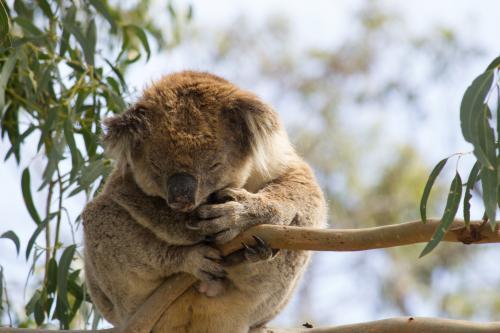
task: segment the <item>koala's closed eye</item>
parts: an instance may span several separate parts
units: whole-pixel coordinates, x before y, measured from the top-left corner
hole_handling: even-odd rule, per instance
[[[212,171],[216,171],[222,167],[222,163],[221,162],[217,162],[211,165],[209,170]]]

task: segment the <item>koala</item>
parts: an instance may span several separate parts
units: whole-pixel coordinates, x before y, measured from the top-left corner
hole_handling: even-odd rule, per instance
[[[106,152],[115,162],[115,167],[102,190],[85,208],[82,214],[84,234],[86,283],[93,301],[104,317],[114,325],[123,325],[148,297],[167,277],[180,273],[194,275],[200,281],[172,304],[153,329],[155,333],[179,332],[242,333],[257,331],[285,306],[309,258],[306,251],[272,251],[260,240],[256,247],[246,246],[243,262],[233,265],[217,251],[217,245],[225,243],[252,226],[264,224],[323,227],[326,217],[325,200],[311,169],[295,152],[276,112],[256,96],[215,75],[201,72],[185,71],[165,76],[145,89],[142,95],[130,109],[103,122],[106,128],[103,142]]]

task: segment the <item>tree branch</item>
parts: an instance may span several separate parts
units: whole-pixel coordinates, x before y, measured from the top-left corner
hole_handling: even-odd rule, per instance
[[[251,245],[254,241],[253,236],[257,236],[265,240],[272,248],[281,249],[327,251],[358,251],[406,245],[429,241],[438,225],[440,220],[429,220],[424,224],[420,221],[371,228],[351,229],[317,229],[276,225],[259,225],[249,229],[230,242],[219,247],[225,256],[243,247],[242,242]],[[371,322],[340,326],[330,328],[278,330],[274,329],[263,329],[262,332],[273,333],[295,333],[299,332],[316,333],[353,333],[369,331],[373,333],[384,332],[418,333],[428,332],[443,333],[447,332],[466,333],[500,332],[500,322],[490,323],[475,323],[457,320],[430,318],[401,317]],[[195,278],[187,274],[179,274],[169,278],[151,295],[124,327],[104,330],[97,330],[101,333],[149,333],[167,308],[190,287],[196,282]],[[498,224],[494,231],[487,225],[481,221],[471,221],[468,229],[462,220],[455,220],[445,235],[444,241],[468,244],[495,243],[500,243],[500,232]],[[0,333],[50,333],[63,332],[56,330],[20,329],[14,328],[0,328]],[[92,331],[73,330],[72,333],[80,333]]]
[[[230,242],[220,247],[224,255],[234,252],[242,247],[241,243],[254,244],[253,236],[257,236],[263,239],[273,248],[281,249],[327,251],[358,251],[407,245],[429,241],[434,233],[440,221],[435,219],[429,219],[425,224],[419,221],[369,228],[351,229],[320,229],[275,225],[259,225],[251,228],[241,234]],[[470,221],[470,229],[466,228],[464,222],[460,220],[455,220],[445,235],[444,241],[451,242],[460,242],[465,244],[500,243],[500,234],[499,225],[493,230],[481,221]]]
[[[476,323],[460,320],[454,320],[437,318],[415,317],[396,317],[382,320],[353,324],[322,328],[302,329],[288,329],[284,330],[278,329],[263,329],[260,333],[364,333],[368,332],[373,333],[466,333],[495,333],[500,332],[500,322],[486,323]]]

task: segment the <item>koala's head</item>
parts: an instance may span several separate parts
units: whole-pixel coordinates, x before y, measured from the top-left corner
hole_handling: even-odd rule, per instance
[[[255,96],[214,75],[196,72],[182,72],[166,76],[146,89],[136,104],[122,114],[105,120],[104,124],[107,129],[103,142],[108,154],[117,161],[118,165],[131,170],[137,183],[146,194],[164,198],[172,210],[189,211],[206,201],[211,194],[225,187],[241,187],[255,169],[264,168],[265,160],[260,148],[280,127],[277,115],[264,103]]]

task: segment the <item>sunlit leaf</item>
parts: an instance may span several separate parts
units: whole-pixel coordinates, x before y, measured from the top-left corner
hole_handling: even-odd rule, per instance
[[[436,179],[444,167],[448,159],[449,158],[446,158],[442,160],[435,166],[430,175],[425,186],[420,202],[420,213],[422,222],[426,223],[426,216],[427,202],[432,188]]]
[[[128,28],[134,32],[134,33],[138,38],[141,42],[147,55],[147,60],[149,60],[151,53],[151,52],[147,36],[143,29],[135,25],[131,24],[132,25],[127,25],[127,29]]]
[[[11,231],[6,231],[8,232],[4,232],[0,237],[1,238],[9,239],[13,241],[15,245],[16,249],[16,253],[19,254],[20,248],[20,242],[18,237],[15,232]]]
[[[5,92],[7,85],[8,81],[15,66],[17,59],[17,54],[14,52],[9,55],[9,56],[3,65],[0,74],[0,120],[2,117],[3,110],[4,108],[6,103],[5,102]]]
[[[500,56],[499,56],[493,60],[488,66],[486,70],[486,71],[494,69],[500,66]]]
[[[420,254],[420,258],[424,256],[433,250],[439,243],[443,238],[449,227],[453,222],[457,212],[460,203],[462,192],[462,182],[460,176],[457,172],[451,184],[444,213],[438,226],[431,239]]]
[[[39,37],[43,35],[43,31],[41,31],[38,27],[34,25],[32,21],[26,18],[22,17],[16,17],[13,21],[23,29],[23,32],[35,37]]]

